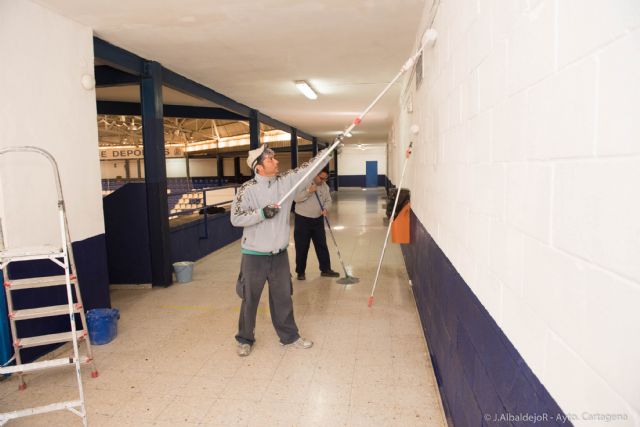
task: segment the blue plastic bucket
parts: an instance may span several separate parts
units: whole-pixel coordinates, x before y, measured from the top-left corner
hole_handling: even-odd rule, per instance
[[[177,281],[180,283],[187,283],[192,281],[193,268],[194,262],[188,261],[180,261],[182,262],[177,262],[173,264],[174,269],[176,276]]]
[[[92,344],[101,345],[111,342],[117,336],[117,321],[120,316],[118,309],[100,308],[98,309],[92,309],[87,312],[86,316],[89,333],[89,337]]]

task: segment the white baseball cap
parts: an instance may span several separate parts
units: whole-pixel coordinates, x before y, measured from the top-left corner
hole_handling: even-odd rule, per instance
[[[259,162],[261,156],[267,151],[267,153],[273,153],[273,151],[268,148],[266,143],[260,147],[256,149],[248,151],[247,164],[252,171],[253,171]]]

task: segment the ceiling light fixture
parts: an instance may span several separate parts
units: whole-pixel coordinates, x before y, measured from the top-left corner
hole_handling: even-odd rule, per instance
[[[307,82],[303,80],[299,80],[294,82],[299,91],[308,98],[314,100],[318,98],[317,94]]]

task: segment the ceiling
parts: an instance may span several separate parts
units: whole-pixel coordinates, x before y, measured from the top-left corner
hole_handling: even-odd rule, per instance
[[[361,112],[366,108],[395,75],[411,53],[424,7],[431,6],[432,0],[188,0],[131,0],[124,2],[101,0],[35,0],[39,4],[93,29],[96,36],[147,59],[158,61],[166,67],[274,118],[327,141],[344,129]],[[350,143],[386,142],[388,133],[400,91],[397,83],[354,131]],[[98,99],[127,101],[138,94],[130,86],[97,90]],[[308,80],[320,95],[317,101],[309,100],[297,91],[294,80]],[[176,92],[168,94],[165,87],[165,99],[175,103],[208,106],[206,102]]]

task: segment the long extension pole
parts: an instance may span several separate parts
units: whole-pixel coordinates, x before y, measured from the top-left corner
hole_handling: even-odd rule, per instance
[[[318,162],[322,162],[343,140],[354,128],[360,124],[364,118],[369,112],[396,82],[404,73],[412,68],[417,59],[423,51],[425,46],[433,42],[433,41],[426,37],[426,32],[420,47],[415,54],[408,59],[396,75],[360,115],[356,117],[350,125],[341,133],[336,137],[329,149],[324,152],[318,160]],[[308,177],[311,173],[316,172],[314,168],[310,168],[305,174],[281,199],[276,205],[281,206],[287,198],[291,196],[302,183],[305,182]]]
[[[400,181],[397,187],[397,192],[393,208],[389,222],[382,251],[380,257],[374,281],[370,295],[368,299],[368,307],[371,307],[373,304],[374,294],[382,264],[388,241],[389,236],[397,207],[398,203],[402,185],[404,178],[406,169],[411,152],[411,150],[414,142],[410,142],[405,161],[403,167]]]

